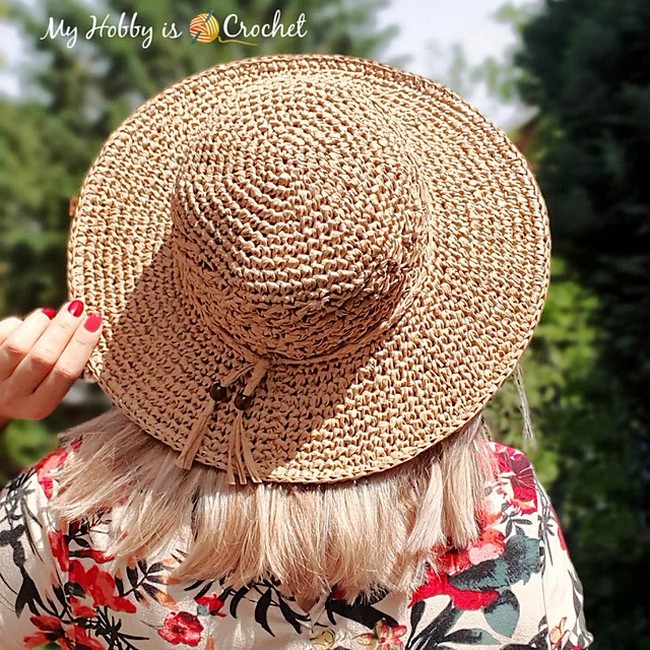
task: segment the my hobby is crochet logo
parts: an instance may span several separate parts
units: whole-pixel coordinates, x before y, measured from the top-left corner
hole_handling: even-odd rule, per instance
[[[156,33],[153,25],[140,22],[137,11],[130,15],[125,12],[121,13],[116,22],[109,13],[102,17],[95,15],[89,15],[90,26],[84,31],[80,30],[80,26],[66,23],[64,19],[49,17],[47,27],[40,40],[59,38],[65,40],[67,49],[74,47],[80,37],[88,41],[105,38],[110,39],[116,38],[138,40],[143,49],[150,47],[157,33],[162,38],[175,40],[183,37],[191,39],[191,43],[229,43],[233,42],[253,46],[258,44],[250,39],[279,37],[284,38],[304,38],[308,32],[304,29],[306,20],[304,12],[300,14],[295,22],[285,25],[282,21],[281,9],[276,10],[272,22],[266,23],[247,23],[236,13],[228,14],[220,23],[213,9],[208,12],[199,14],[192,19],[186,32],[174,22],[164,22]]]
[[[220,25],[213,9],[208,13],[199,14],[192,19],[189,30],[192,37],[192,42],[207,43],[217,40],[221,43],[234,42],[254,46],[258,43],[247,41],[235,40],[240,37],[253,38],[260,36],[267,38],[272,38],[276,36],[292,38],[293,37],[302,38],[307,34],[307,30],[303,31],[305,20],[305,14],[301,13],[295,23],[285,26],[282,22],[281,12],[278,8],[275,12],[272,23],[247,25],[234,13],[227,15],[223,22],[222,30],[227,39],[222,39],[220,33]]]

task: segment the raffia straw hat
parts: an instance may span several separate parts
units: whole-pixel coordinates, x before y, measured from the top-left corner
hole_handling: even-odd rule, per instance
[[[314,483],[360,478],[407,461],[460,428],[479,412],[514,369],[540,318],[549,280],[550,237],[545,205],[525,159],[500,130],[450,90],[429,80],[371,60],[341,55],[312,54],[253,57],[214,67],[178,82],[142,105],[110,136],[86,177],[73,220],[69,250],[68,290],[104,316],[103,334],[84,375],[98,382],[119,409],[153,436],[179,452],[178,464],[188,469],[194,460],[227,471],[230,480]]]

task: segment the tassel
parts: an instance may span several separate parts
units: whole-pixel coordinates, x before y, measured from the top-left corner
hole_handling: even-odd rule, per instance
[[[252,394],[266,373],[270,365],[268,359],[261,359],[252,367],[253,371],[241,393],[237,396],[234,402],[238,411],[236,417],[230,439],[227,468],[227,479],[229,484],[234,485],[235,481],[233,466],[233,455],[235,459],[237,476],[241,485],[247,484],[247,474],[256,483],[261,483],[258,468],[253,458],[249,440],[244,427],[244,411],[250,405]]]
[[[232,385],[248,372],[254,368],[254,364],[249,362],[244,364],[240,367],[235,369],[220,382],[225,387],[229,387]]]
[[[234,401],[237,412],[229,443],[227,467],[227,479],[229,484],[235,485],[235,469],[241,485],[247,484],[247,474],[256,483],[262,483],[258,467],[253,457],[249,439],[245,431],[243,420],[243,411],[251,404],[252,394],[265,375],[270,365],[269,359],[260,359],[253,363],[248,362],[230,372],[223,380],[215,382],[209,392],[209,398],[205,397],[205,403],[186,440],[184,447],[175,464],[184,469],[189,470],[199,449],[215,407],[215,403],[227,398],[227,389],[248,372],[252,371],[244,388]],[[237,466],[233,469],[233,458]]]
[[[234,443],[235,459],[237,476],[241,485],[247,484],[247,478],[246,467],[242,455],[242,438],[244,434],[243,417],[243,411],[239,410],[237,414],[231,435],[233,439]]]
[[[244,460],[245,465],[251,478],[254,483],[261,483],[262,479],[260,478],[257,465],[253,457],[249,438],[245,430],[242,425],[240,437],[241,444],[241,448],[243,452]]]
[[[214,409],[214,402],[210,399],[206,399],[202,410],[186,440],[185,445],[175,464],[180,467],[187,470],[191,468],[195,456],[200,446],[207,429],[207,425]]]
[[[233,456],[235,452],[236,442],[236,438],[234,434],[238,429],[237,422],[242,416],[242,412],[240,410],[237,414],[237,419],[235,422],[234,432],[230,435],[229,442],[229,447],[228,456],[227,467],[226,471],[227,481],[229,485],[235,485],[236,483],[233,472],[232,463]]]
[[[239,410],[236,417],[230,439],[229,451],[227,469],[227,480],[230,485],[236,484],[235,477],[235,471],[240,484],[244,485],[248,483],[247,477],[249,476],[254,483],[261,483],[262,481],[259,475],[258,466],[253,458],[249,440],[246,434],[243,419],[244,415],[243,410]],[[235,467],[233,471],[233,456]]]

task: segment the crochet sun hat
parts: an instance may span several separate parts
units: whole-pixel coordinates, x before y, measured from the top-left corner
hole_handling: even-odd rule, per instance
[[[68,254],[68,291],[104,316],[103,332],[83,375],[99,384],[117,408],[149,434],[179,452],[177,464],[188,469],[196,461],[228,472],[229,481],[316,483],[355,479],[402,464],[459,429],[481,410],[514,369],[539,320],[549,283],[550,237],[545,205],[526,161],[505,134],[453,92],[435,82],[376,61],[343,55],[308,54],[253,57],[215,66],[176,83],[142,105],[111,134],[85,178],[73,216]]]

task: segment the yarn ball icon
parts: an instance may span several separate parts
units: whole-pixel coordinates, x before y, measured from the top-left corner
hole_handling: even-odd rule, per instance
[[[219,21],[210,13],[202,13],[195,16],[190,23],[189,28],[190,35],[193,37],[193,42],[205,43],[209,43],[213,41],[218,37],[219,31]]]

